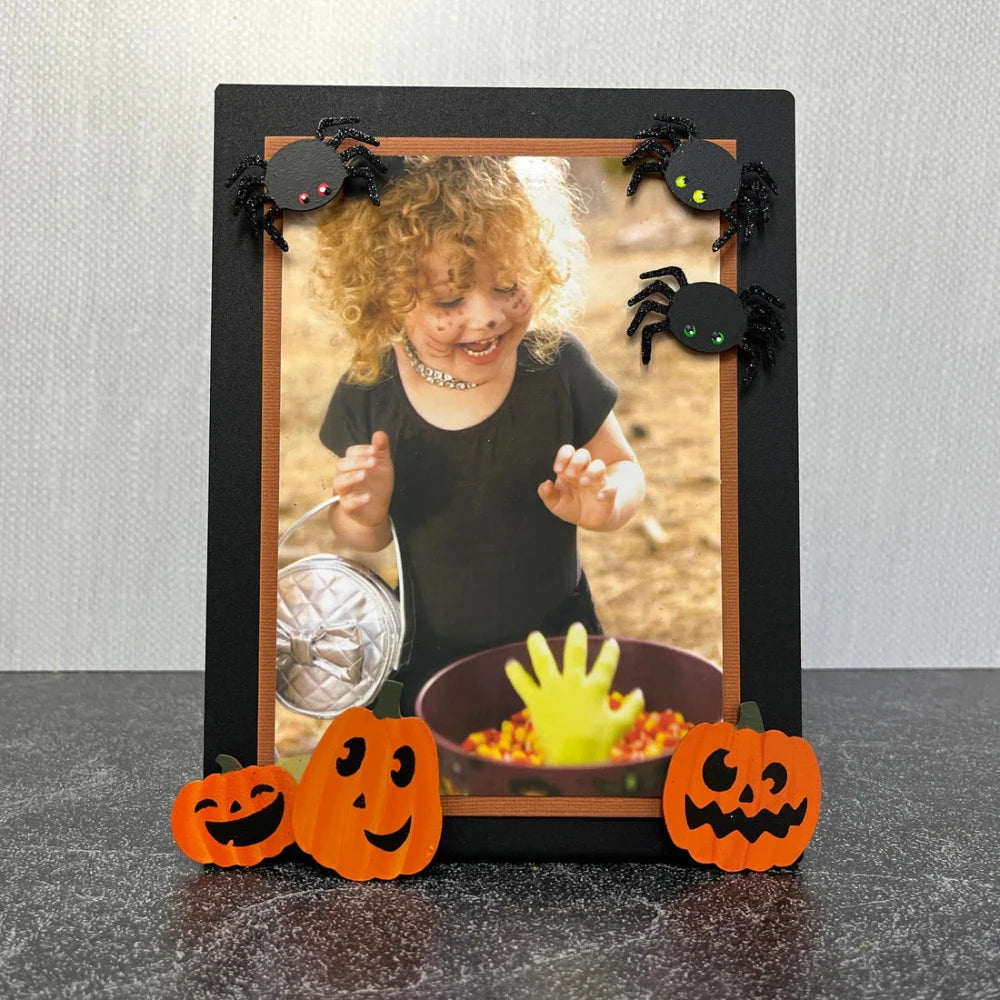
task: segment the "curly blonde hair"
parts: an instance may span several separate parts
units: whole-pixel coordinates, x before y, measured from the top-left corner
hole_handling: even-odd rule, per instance
[[[421,263],[431,250],[442,250],[456,264],[455,273],[468,273],[475,258],[488,258],[503,281],[527,286],[535,301],[532,327],[524,342],[537,360],[547,364],[555,358],[562,335],[580,302],[579,277],[585,257],[584,240],[574,221],[582,202],[567,180],[567,161],[528,157],[405,157],[403,174],[384,185],[379,208],[360,198],[342,198],[318,228],[318,255],[314,270],[319,300],[337,317],[356,346],[348,378],[366,385],[378,380],[393,342],[403,338],[405,317],[419,303]]]

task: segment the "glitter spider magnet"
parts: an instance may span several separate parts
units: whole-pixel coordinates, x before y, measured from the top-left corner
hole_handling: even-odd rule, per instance
[[[372,135],[352,127],[361,120],[355,117],[328,117],[320,120],[314,138],[295,141],[283,147],[268,160],[258,154],[247,155],[238,165],[224,185],[228,188],[239,179],[233,213],[244,212],[256,237],[263,230],[284,253],[290,248],[274,223],[280,211],[310,211],[330,203],[339,194],[348,178],[361,178],[366,184],[368,196],[376,206],[380,200],[376,177],[387,173],[384,163],[363,145],[378,146],[380,141]],[[343,150],[338,148],[345,139],[354,139],[357,143]],[[250,168],[257,168],[262,172],[243,175]],[[330,137],[324,134],[331,128],[337,129]]]
[[[642,141],[621,161],[627,166],[637,162],[626,191],[628,196],[634,195],[643,177],[651,173],[660,173],[674,197],[697,211],[720,211],[729,223],[728,229],[711,246],[717,252],[736,234],[746,244],[770,217],[770,195],[778,190],[763,163],[756,161],[740,164],[721,146],[698,137],[696,125],[689,119],[675,116],[653,115],[659,125],[636,133],[635,138]]]
[[[639,274],[642,280],[654,279],[627,302],[629,306],[639,306],[626,332],[629,337],[634,336],[652,311],[665,317],[642,328],[641,358],[644,365],[650,362],[653,336],[668,331],[685,347],[703,353],[719,353],[736,347],[744,364],[742,384],[746,386],[752,382],[761,364],[769,370],[773,367],[777,341],[785,338],[776,310],[785,308],[782,301],[758,285],[750,286],[737,294],[723,285],[711,282],[688,283],[684,270],[674,265]],[[665,276],[673,278],[678,284],[676,289],[663,280]],[[667,303],[654,299],[653,294],[667,298]]]

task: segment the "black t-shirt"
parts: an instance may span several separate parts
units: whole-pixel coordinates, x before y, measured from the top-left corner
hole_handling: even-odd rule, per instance
[[[541,481],[553,478],[552,466],[560,445],[585,446],[596,433],[617,401],[617,386],[601,372],[576,336],[565,334],[556,360],[548,366],[539,362],[520,344],[515,378],[506,399],[492,415],[468,429],[444,430],[429,424],[411,405],[399,379],[394,355],[390,355],[383,377],[371,387],[340,380],[319,433],[323,444],[341,457],[350,445],[368,443],[376,429],[388,433],[396,480],[390,510],[400,543],[401,555],[412,602],[414,647],[476,650],[523,639],[575,591],[580,573],[574,527],[551,514],[536,493]]]

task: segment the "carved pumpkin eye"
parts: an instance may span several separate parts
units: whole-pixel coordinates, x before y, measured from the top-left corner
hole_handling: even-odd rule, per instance
[[[413,749],[407,745],[403,745],[394,753],[393,757],[399,764],[399,768],[391,772],[391,778],[396,787],[405,788],[413,778],[415,770],[415,755]]]
[[[269,792],[274,792],[273,786],[266,784],[257,784],[251,790],[250,795],[251,799],[262,793]]]
[[[195,806],[193,810],[195,813],[205,808],[212,807],[216,807],[219,805],[215,800],[208,798],[199,801]]]
[[[360,737],[354,737],[345,741],[344,746],[347,751],[346,756],[338,758],[336,762],[336,769],[339,775],[346,777],[355,774],[360,768],[365,756],[366,746],[364,738]]]
[[[710,754],[705,760],[702,772],[704,781],[707,787],[716,792],[722,792],[732,788],[737,775],[737,768],[730,768],[725,765],[725,760],[729,752],[728,748],[719,748]]]
[[[771,794],[779,793],[784,787],[787,781],[787,770],[783,765],[777,762],[772,762],[763,771],[762,778],[766,781],[770,780],[772,783]]]

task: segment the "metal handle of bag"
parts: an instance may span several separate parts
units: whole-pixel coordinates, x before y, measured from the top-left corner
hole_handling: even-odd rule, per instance
[[[406,596],[404,588],[404,577],[399,543],[394,524],[390,518],[389,522],[395,553],[398,584],[401,631],[401,639],[405,649],[406,643],[407,620],[406,611]],[[316,515],[327,509],[340,501],[340,496],[335,494],[312,508],[301,516],[279,536],[277,546],[278,553],[295,531]]]

